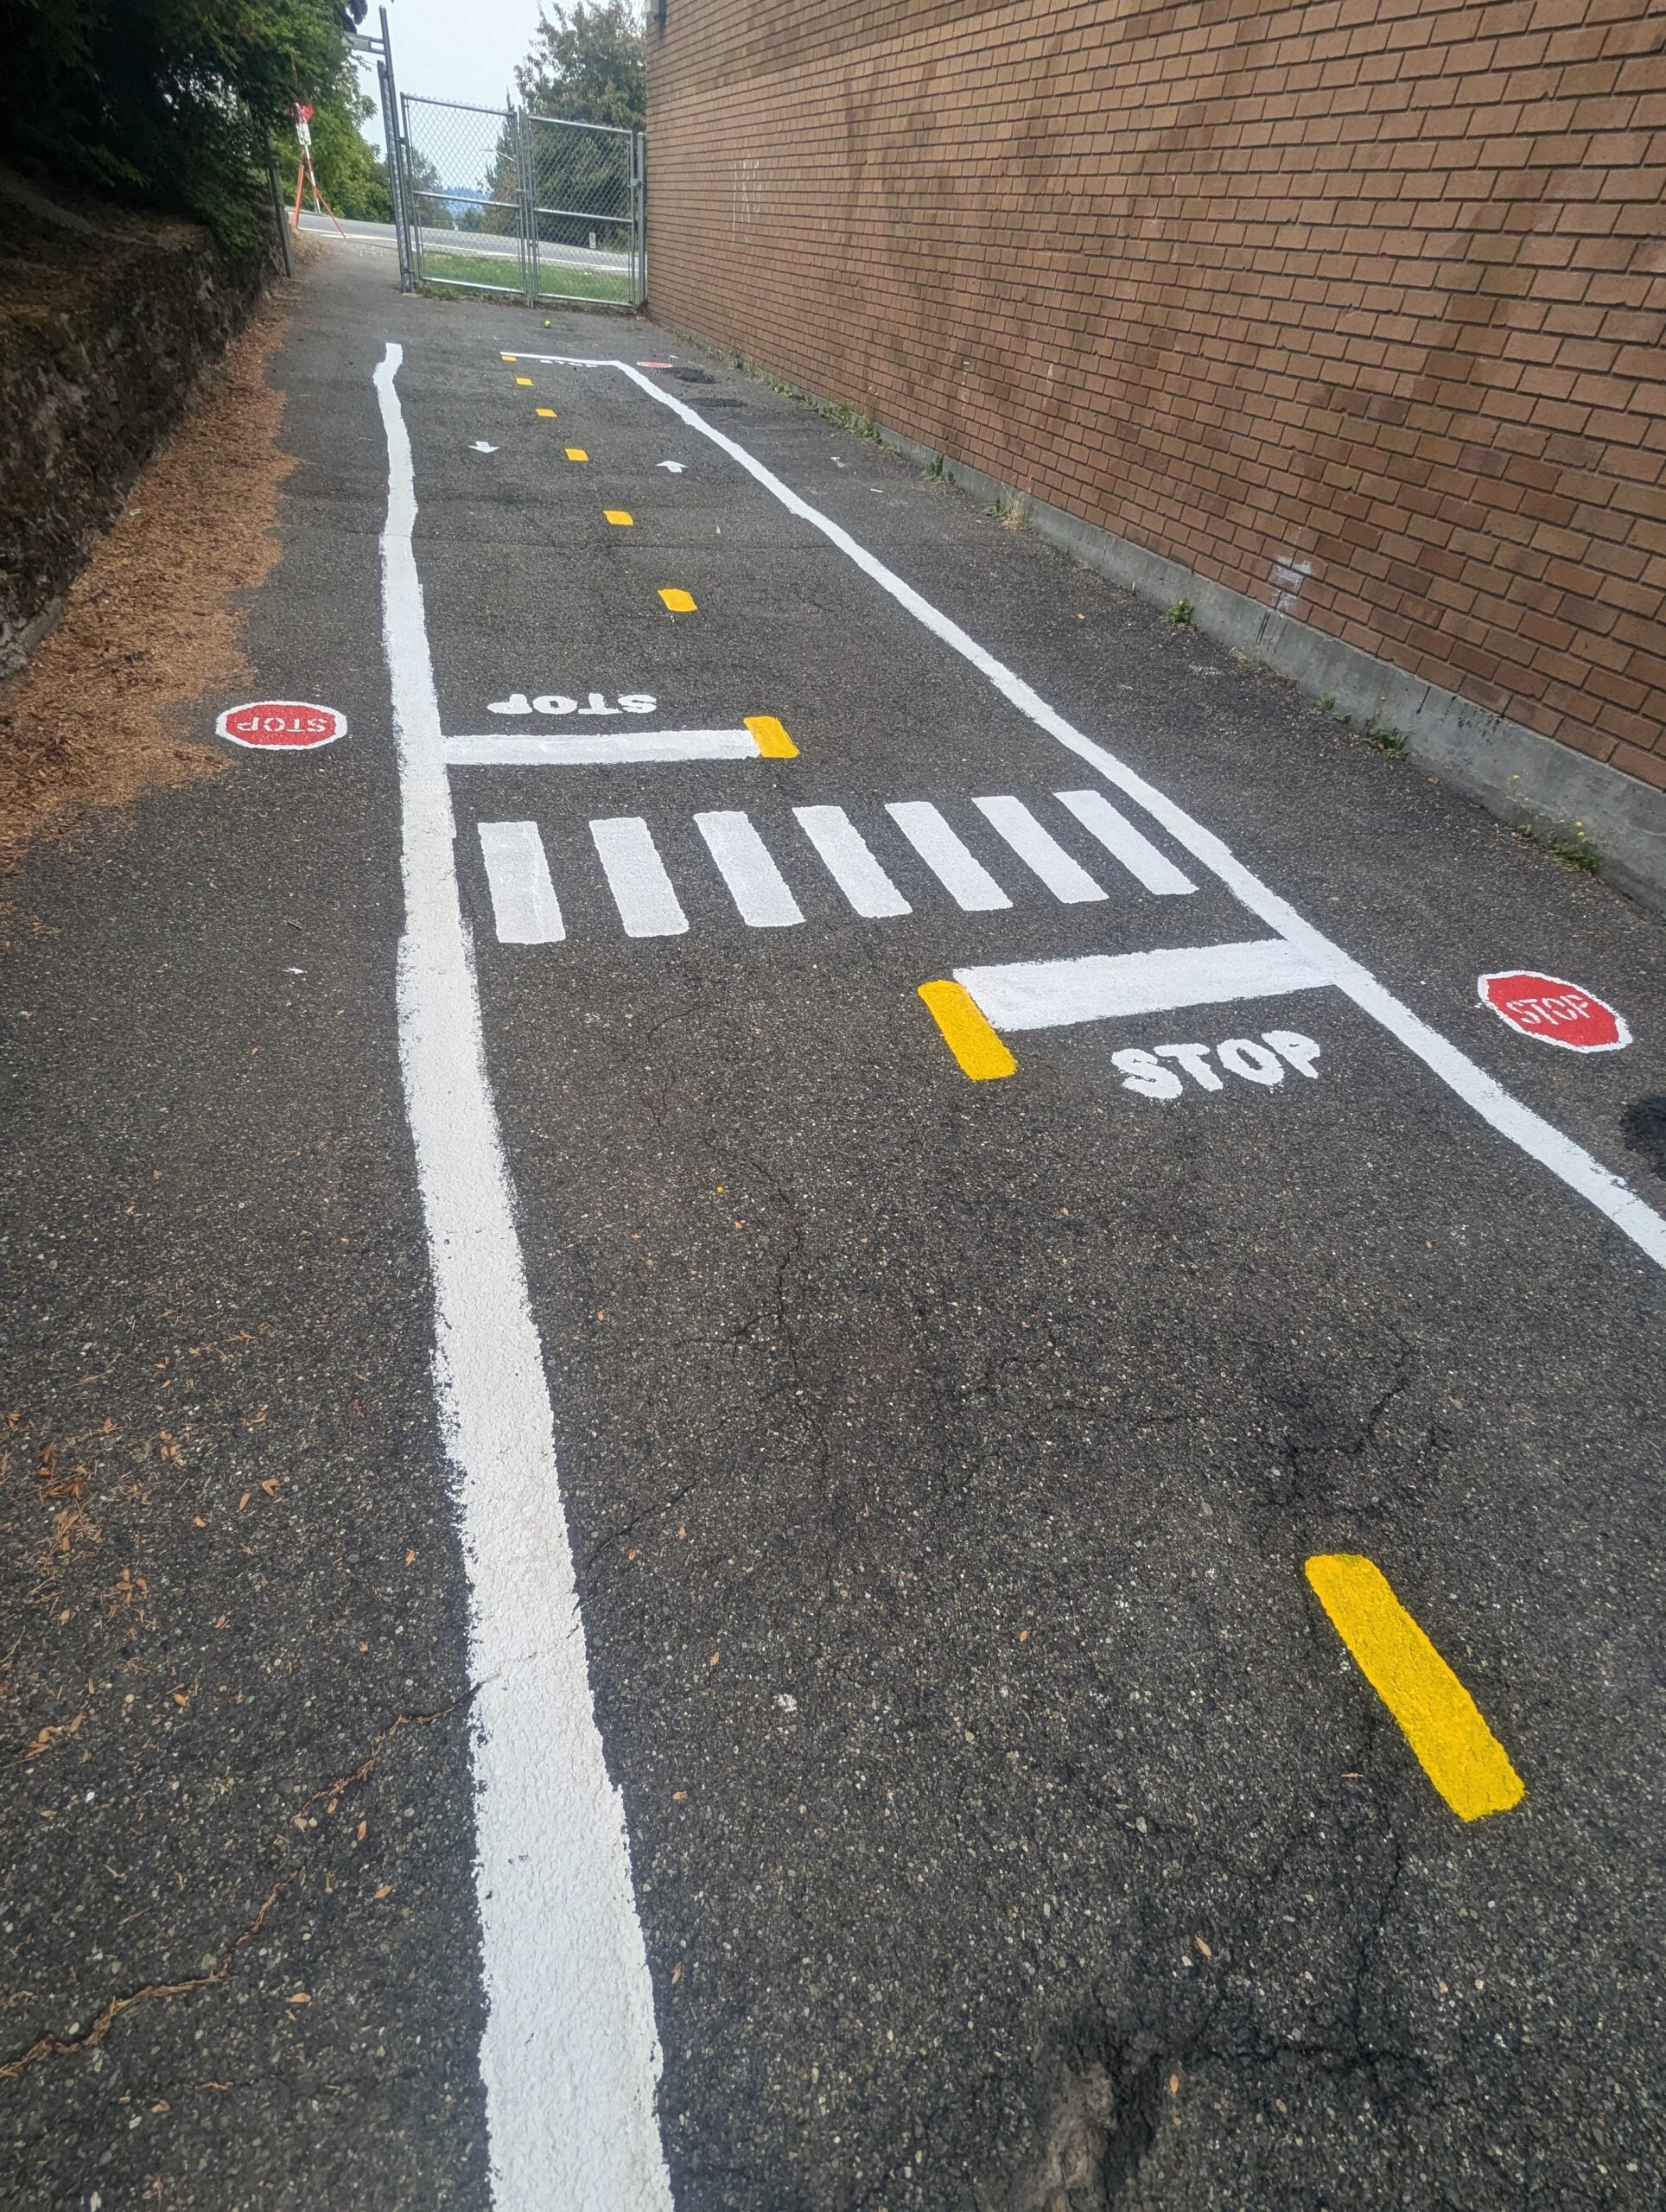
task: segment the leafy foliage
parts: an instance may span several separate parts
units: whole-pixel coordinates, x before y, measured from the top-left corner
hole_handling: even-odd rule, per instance
[[[576,0],[570,7],[557,0],[552,15],[542,11],[533,50],[515,76],[523,105],[538,114],[640,130],[646,119],[642,16],[633,0]]]
[[[290,103],[348,100],[346,30],[364,15],[366,0],[0,0],[0,134],[13,158],[48,176],[205,218],[228,241],[251,244],[259,233],[256,202],[264,176],[266,132],[282,126]]]

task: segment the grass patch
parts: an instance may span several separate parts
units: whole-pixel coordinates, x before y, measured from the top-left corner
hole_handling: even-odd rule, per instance
[[[1542,833],[1524,823],[1516,825],[1515,835],[1523,842],[1547,854],[1565,866],[1588,875],[1600,876],[1602,864],[1599,851],[1587,840],[1583,826],[1576,822],[1572,837],[1557,832]]]
[[[1346,713],[1339,709],[1334,695],[1319,695],[1315,702],[1315,709],[1326,715],[1333,721],[1345,727],[1350,726],[1350,718]]]
[[[517,260],[427,248],[422,257],[423,281],[450,286],[461,284],[520,297],[519,264]],[[628,303],[631,297],[628,273],[540,264],[538,270],[540,297],[562,297]]]
[[[947,480],[946,461],[944,454],[937,454],[922,471],[922,476],[926,482],[941,484]]]

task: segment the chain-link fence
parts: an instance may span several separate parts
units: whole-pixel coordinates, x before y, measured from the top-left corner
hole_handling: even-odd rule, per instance
[[[407,95],[402,100],[399,206],[411,274],[418,283],[516,295],[530,302],[562,297],[595,302],[639,302],[644,296],[642,246],[643,165],[640,133]]]

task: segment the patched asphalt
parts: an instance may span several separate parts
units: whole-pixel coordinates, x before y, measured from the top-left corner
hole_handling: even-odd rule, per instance
[[[486,2204],[462,1566],[431,1395],[429,1287],[393,1018],[399,832],[377,564],[387,479],[370,371],[396,338],[420,505],[416,537],[444,727],[455,734],[581,726],[491,713],[513,692],[656,700],[593,728],[785,724],[797,760],[453,772],[463,894],[556,1429],[602,1742],[623,1796],[664,2056],[661,2130],[679,2207],[804,2208],[1648,2206],[1660,2200],[1657,1653],[1661,1272],[1335,991],[1014,1036],[1015,1077],[969,1084],[916,993],[967,963],[1229,942],[1266,933],[1217,885],[1160,899],[1107,860],[1053,798],[1096,780],[715,448],[614,372],[503,364],[502,349],[671,360],[655,378],[776,471],[1173,799],[1505,1085],[1664,1209],[1662,925],[1228,656],[881,449],[645,323],[398,298],[360,255],[312,275],[286,351],[284,556],[249,616],[256,694],[336,704],[352,734],[314,756],[258,756],[41,851],[7,887],[8,1543],[4,2110],[14,2202],[63,2207]],[[1470,1689],[1527,1783],[1515,1809],[1466,1825],[1440,1799],[1307,1588],[1307,1557],[1369,1554]],[[1124,1090],[1112,1052],[1279,1027],[1319,1044],[1319,1077],[1150,1101]],[[1477,976],[1520,966],[1576,980],[1625,1012],[1629,1049],[1576,1056],[1513,1034],[1477,1003]],[[561,944],[499,944],[474,823],[537,823],[569,931]],[[675,938],[622,934],[588,825],[645,819],[690,924]],[[802,924],[748,929],[693,824],[704,810],[745,810],[790,882]],[[843,805],[914,912],[863,922],[843,901],[792,817],[804,804]],[[1013,902],[963,914],[906,848],[886,806],[938,804]],[[1059,906],[971,807],[990,793],[1021,798],[1110,895]]]

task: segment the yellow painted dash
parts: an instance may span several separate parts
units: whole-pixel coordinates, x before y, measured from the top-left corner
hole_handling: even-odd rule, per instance
[[[571,462],[586,462],[589,460],[588,454],[584,449],[575,448],[567,448],[565,451],[567,459]]]
[[[552,420],[556,418],[556,411],[553,408],[537,407],[535,410],[535,414],[541,418]]]
[[[798,749],[779,720],[772,716],[743,717],[745,726],[755,738],[760,757],[776,759],[792,759],[798,757]],[[690,599],[688,602],[690,608],[694,604]]]
[[[1017,1061],[962,984],[951,980],[936,980],[919,986],[919,995],[929,1009],[963,1072],[974,1082],[1008,1077],[1017,1071]]]
[[[515,380],[518,386],[523,386],[531,387],[534,380],[529,377],[519,376]]]
[[[668,611],[674,613],[691,613],[696,611],[696,603],[690,594],[678,588],[660,588],[658,594]]]
[[[511,353],[502,353],[499,359],[506,363],[513,363],[518,361],[518,356]]]
[[[1525,1786],[1463,1684],[1399,1600],[1379,1568],[1364,1555],[1337,1554],[1310,1557],[1306,1563],[1307,1578],[1350,1653],[1399,1726],[1431,1782],[1452,1809],[1467,1821],[1511,1808],[1525,1796]]]
[[[605,518],[608,523],[616,526],[626,527],[633,526],[633,518],[628,512],[621,510],[604,510]]]

